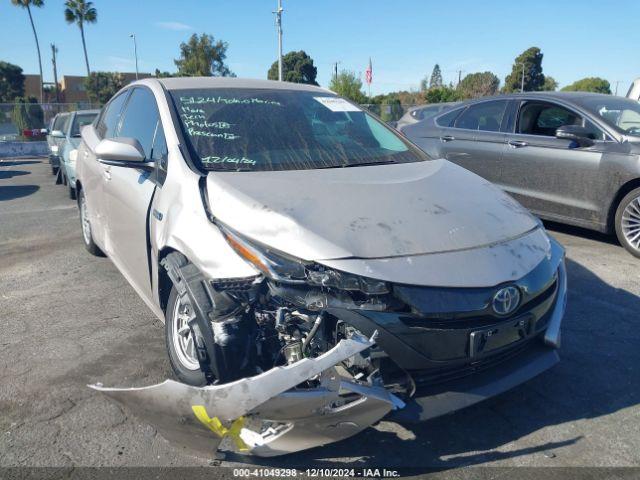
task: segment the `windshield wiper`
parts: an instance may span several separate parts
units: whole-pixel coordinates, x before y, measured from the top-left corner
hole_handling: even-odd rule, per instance
[[[363,166],[371,166],[378,165],[393,164],[400,163],[395,160],[384,160],[386,161],[368,162],[350,164],[342,166],[342,168],[358,167]]]

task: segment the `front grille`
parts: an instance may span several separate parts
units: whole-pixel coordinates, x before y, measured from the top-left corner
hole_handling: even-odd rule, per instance
[[[475,362],[458,366],[409,372],[413,379],[417,387],[423,387],[435,385],[459,379],[494,367],[501,363],[521,354],[531,346],[533,342],[537,337],[531,337],[492,355],[489,355]]]

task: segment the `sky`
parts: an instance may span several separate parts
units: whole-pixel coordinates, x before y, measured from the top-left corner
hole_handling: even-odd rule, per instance
[[[619,94],[625,94],[631,82],[640,75],[639,34],[640,0],[540,0],[524,2],[509,0],[457,0],[448,2],[425,0],[283,0],[284,52],[304,49],[315,61],[320,85],[328,86],[335,62],[339,62],[339,70],[347,69],[363,76],[370,59],[373,65],[372,95],[391,91],[418,89],[422,78],[431,74],[434,64],[440,64],[445,82],[457,82],[459,69],[465,74],[490,70],[504,82],[516,56],[529,47],[538,46],[544,54],[543,71],[557,80],[561,87],[583,77],[599,76],[611,81],[613,91],[619,81]],[[207,33],[228,42],[227,62],[237,77],[265,78],[269,67],[277,59],[277,39],[274,21],[275,0],[93,0],[98,12],[98,22],[85,28],[91,70],[135,71],[133,44],[130,34],[136,33],[140,72],[176,71],[173,60],[179,56],[179,44],[193,33]],[[58,46],[58,75],[85,75],[85,69],[79,29],[64,22],[64,0],[45,0],[45,7],[32,11],[42,50],[45,82],[53,80],[50,43]],[[18,64],[27,73],[38,73],[35,44],[26,11],[3,0],[0,4],[0,60]]]

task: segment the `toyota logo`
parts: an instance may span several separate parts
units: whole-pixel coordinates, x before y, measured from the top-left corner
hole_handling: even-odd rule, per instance
[[[499,315],[507,315],[515,311],[519,307],[521,296],[519,289],[514,286],[508,286],[497,291],[492,300],[492,308],[495,313]]]

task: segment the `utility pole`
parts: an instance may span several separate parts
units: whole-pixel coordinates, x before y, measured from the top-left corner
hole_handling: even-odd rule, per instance
[[[273,12],[276,16],[276,25],[278,36],[278,80],[282,82],[283,80],[283,58],[282,35],[282,15],[283,11],[282,4],[282,0],[278,0],[278,4],[277,11]]]
[[[133,39],[134,46],[135,66],[136,81],[137,80],[139,80],[138,63],[137,45],[135,33],[133,33],[129,35],[131,36],[129,37]]]
[[[525,92],[524,91],[525,70],[525,64],[524,62],[520,65],[522,65],[522,69],[521,86],[521,93]]]
[[[57,72],[56,55],[58,51],[58,48],[53,43],[49,46],[51,46],[52,52],[52,63],[54,80],[55,90],[56,103],[60,103],[58,81]]]
[[[334,81],[338,82],[337,81],[338,77],[338,64],[342,63],[339,61],[335,61],[337,62],[333,62],[334,77]]]

